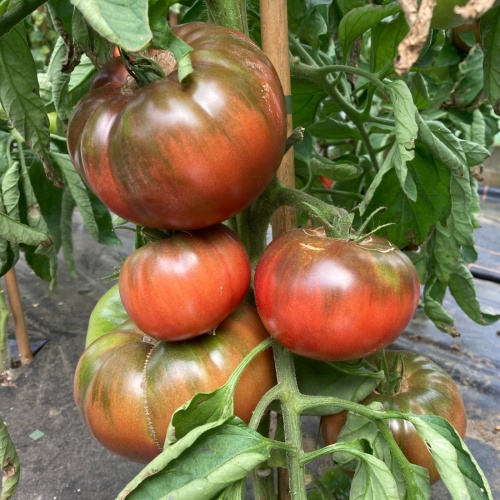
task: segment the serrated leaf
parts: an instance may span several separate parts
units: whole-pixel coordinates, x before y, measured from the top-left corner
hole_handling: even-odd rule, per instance
[[[48,117],[42,100],[39,94],[39,88],[35,64],[29,47],[27,43],[23,25],[18,23],[11,31],[0,38],[0,69],[2,76],[0,80],[0,101],[8,114],[15,128],[26,142],[41,159],[48,174],[52,176],[53,172],[49,153],[49,146],[50,138]],[[52,180],[57,181],[56,176]]]
[[[398,4],[390,4],[385,6],[373,5],[368,5],[358,8],[352,9],[343,16],[339,26],[338,34],[343,52],[343,61],[347,61],[350,47],[357,38],[384,19],[402,11]]]
[[[370,226],[372,228],[396,221],[399,223],[384,228],[382,233],[399,248],[403,248],[409,245],[418,245],[428,237],[429,233],[438,221],[445,222],[451,210],[450,186],[450,173],[441,163],[436,161],[424,147],[417,146],[415,159],[407,164],[417,187],[417,201],[413,202],[403,193],[396,175],[395,171],[389,168],[381,178],[374,193],[371,184],[365,196],[365,201],[370,193],[369,202],[366,206],[364,200],[360,205],[360,211],[370,213],[380,207],[388,207],[385,211],[376,214]],[[392,158],[388,156],[377,176],[384,172],[386,162],[390,162]]]
[[[468,167],[465,155],[462,149],[460,141],[445,125],[440,122],[434,121],[425,121],[417,114],[419,132],[418,136],[421,142],[427,146],[432,154],[438,159],[452,172],[457,175],[464,175]]]
[[[350,493],[350,499],[377,500],[399,500],[398,488],[394,476],[388,467],[382,460],[360,450],[350,442],[344,443],[336,443],[335,448],[334,460],[338,456],[337,453],[351,454],[355,458],[359,459],[359,463],[352,481]]]
[[[354,179],[360,176],[364,172],[361,166],[357,164],[357,158],[352,155],[345,155],[347,156],[337,158],[333,161],[322,157],[313,158],[310,163],[311,168],[314,174],[318,176],[324,176],[335,181],[344,181]]]
[[[344,122],[330,118],[313,123],[305,128],[313,136],[318,138],[330,140],[349,139],[353,139],[360,140],[361,138],[359,131],[355,126],[348,122]]]
[[[20,464],[17,452],[8,432],[7,428],[2,418],[0,416],[0,468],[3,472],[2,476],[1,491],[1,498],[7,500],[13,497],[18,487],[20,476]]]
[[[102,36],[112,43],[122,47],[124,50],[134,52],[139,51],[147,46],[152,37],[147,15],[148,9],[148,0],[138,0],[131,2],[124,2],[120,0],[70,0],[73,5],[81,12],[90,26]]]
[[[62,247],[64,260],[67,268],[73,278],[77,278],[73,247],[73,228],[72,221],[74,209],[76,205],[69,188],[65,187],[63,191],[62,201],[61,199],[60,224],[61,246]]]
[[[442,479],[453,498],[476,500],[481,498],[488,499],[493,499],[490,487],[486,478],[468,448],[454,428],[444,418],[433,415],[412,415],[406,417],[414,426],[419,434],[429,447],[437,469]]]
[[[79,210],[82,216],[83,222],[86,229],[93,238],[97,241],[99,241],[99,229],[95,219],[89,193],[87,188],[79,175],[75,170],[71,161],[68,155],[57,153],[52,153],[54,159],[61,170],[66,184],[70,190],[71,194],[74,199]]]
[[[477,100],[483,89],[484,84],[483,65],[483,53],[479,45],[475,45],[470,51],[464,61],[459,64],[459,70],[462,76],[457,76],[458,81],[453,92],[453,104],[461,108],[465,108],[471,105]]]
[[[52,240],[49,234],[38,231],[16,220],[11,218],[0,212],[0,238],[18,244],[24,244],[34,246],[41,244],[52,245]]]
[[[404,193],[410,200],[415,201],[417,196],[417,191],[415,183],[412,178],[408,173],[407,162],[414,158],[415,141],[418,134],[418,126],[416,120],[416,116],[418,113],[408,86],[401,80],[396,80],[387,85],[386,88],[390,96],[393,107],[393,112],[395,119],[395,128],[397,149],[393,149],[392,163],[397,175]]]
[[[297,374],[297,381],[299,386],[300,392],[310,395],[338,397],[339,398],[351,401],[360,401],[369,395],[376,388],[383,377],[383,373],[370,370],[362,363],[350,366],[350,370],[340,370],[338,363],[327,363],[309,359],[298,356],[294,356],[294,360]]]
[[[467,163],[469,167],[473,167],[482,164],[485,160],[491,156],[490,152],[486,148],[475,142],[461,140],[460,144],[466,158]]]
[[[67,53],[67,49],[63,39],[59,37],[52,52],[47,71],[47,75],[51,83],[52,101],[59,116],[64,119],[70,118],[66,114],[63,109],[64,100],[67,93],[70,77],[70,73],[62,73],[61,69],[66,59]]]
[[[401,42],[408,32],[409,28],[404,15],[401,13],[389,20],[385,19],[376,24],[372,27],[371,42],[370,65],[371,71],[375,73],[383,69],[393,62],[398,50],[399,43]]]
[[[489,325],[494,323],[500,319],[500,314],[489,314],[481,311],[481,307],[477,298],[475,288],[474,279],[470,271],[464,263],[461,263],[456,272],[451,275],[449,279],[448,284],[451,293],[457,303],[460,307],[472,320],[481,325]]]
[[[313,122],[320,103],[324,100],[327,94],[315,85],[309,82],[304,82],[293,78],[293,72],[292,75],[292,92],[293,126],[296,127],[301,126],[306,127]]]
[[[269,459],[274,443],[248,428],[239,418],[231,418],[197,427],[183,438],[167,448],[144,469],[119,495],[120,500],[126,497],[129,500],[148,498],[158,498],[204,500],[212,497],[234,482],[245,477],[258,465]]]
[[[484,92],[490,103],[493,107],[496,114],[500,114],[500,7],[492,9],[482,16],[481,21],[481,36],[484,55]]]
[[[434,274],[429,276],[425,284],[424,291],[424,311],[427,316],[435,325],[438,329],[453,336],[458,336],[459,333],[455,326],[453,317],[443,308],[442,303],[447,286],[439,281]]]
[[[323,39],[328,33],[328,23],[329,19],[328,10],[333,0],[288,0],[288,12],[289,26],[290,30],[311,46],[315,51],[320,47]]]

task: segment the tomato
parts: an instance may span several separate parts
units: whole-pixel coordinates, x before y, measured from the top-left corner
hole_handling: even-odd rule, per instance
[[[149,84],[136,91],[131,88],[127,72],[119,58],[112,59],[97,75],[92,89],[77,105],[69,122],[67,132],[69,153],[75,167],[89,187],[113,212],[130,221],[148,227],[186,230],[207,227],[226,220],[242,210],[261,194],[274,176],[283,156],[286,139],[286,107],[282,88],[276,72],[266,55],[246,36],[230,28],[197,22],[174,27],[172,31],[192,47],[191,58],[194,71],[181,85],[176,69],[163,79]]]
[[[296,354],[319,360],[348,360],[360,358],[385,348],[399,336],[410,320],[419,302],[419,281],[415,268],[407,256],[385,239],[377,236],[370,236],[360,242],[325,237],[325,230],[304,228],[289,231],[270,243],[264,252],[256,268],[254,285],[257,308],[267,330],[277,341]]]
[[[454,45],[461,51],[468,54],[474,43],[479,44],[481,43],[480,26],[479,19],[453,28],[452,33],[452,40]],[[474,41],[472,45],[463,39],[461,35],[466,33],[470,33],[469,39]]]
[[[189,400],[198,392],[212,391],[224,384],[241,360],[256,346],[268,337],[255,309],[248,305],[243,304],[218,326],[214,335],[204,335],[195,339],[182,342],[155,341],[145,335],[131,322],[125,323],[94,341],[84,352],[79,361],[76,371],[74,385],[75,401],[85,421],[96,438],[109,450],[128,459],[140,462],[148,462],[160,453],[172,415],[176,409]],[[237,385],[235,395],[235,414],[248,423],[256,405],[261,398],[275,383],[275,374],[271,350],[266,350],[258,355],[244,371]]]
[[[95,306],[89,318],[85,347],[87,347],[96,339],[112,330],[129,318],[122,304],[119,292],[118,284],[115,284],[101,297]]]
[[[403,378],[400,390],[394,394],[382,394],[376,391],[361,402],[366,405],[374,401],[380,402],[386,411],[391,410],[414,414],[437,415],[443,417],[449,421],[463,439],[465,435],[467,420],[465,408],[458,388],[452,379],[445,370],[425,357],[408,351],[399,351],[404,364]],[[426,445],[410,422],[398,419],[392,419],[387,422],[398,445],[410,462],[428,469],[431,484],[440,479],[431,455]],[[346,411],[333,415],[322,417],[322,432],[326,445],[335,443],[347,417]],[[398,351],[386,351],[386,357],[390,367]]]
[[[120,296],[124,307],[131,319],[142,331],[158,339],[176,341],[194,337],[212,330],[240,304],[249,288],[251,275],[249,258],[242,243],[230,229],[220,224],[212,227],[190,232],[179,232],[168,238],[148,243],[128,256],[120,270],[119,285]]]

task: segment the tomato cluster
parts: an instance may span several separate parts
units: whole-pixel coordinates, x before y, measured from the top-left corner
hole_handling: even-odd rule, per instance
[[[76,403],[91,431],[104,446],[129,459],[147,463],[161,452],[172,413],[199,392],[210,392],[224,384],[244,357],[270,335],[293,353],[324,361],[342,361],[366,357],[385,348],[403,332],[417,307],[420,290],[418,276],[409,258],[383,238],[371,235],[363,239],[330,238],[322,228],[295,229],[275,239],[262,254],[255,271],[254,292],[256,307],[245,302],[252,274],[248,253],[237,235],[222,223],[244,209],[262,193],[276,173],[285,148],[286,132],[285,101],[279,79],[271,63],[252,41],[234,30],[205,23],[193,23],[174,28],[174,32],[193,48],[191,56],[194,72],[181,84],[174,69],[163,79],[135,88],[120,57],[112,59],[97,75],[91,92],[80,101],[68,125],[68,145],[73,164],[91,190],[115,213],[148,229],[152,240],[129,254],[120,271],[119,282],[104,295],[90,316],[86,347],[76,369],[74,389]],[[239,379],[234,396],[234,413],[248,423],[256,404],[276,382],[272,353],[268,350],[256,355]]]

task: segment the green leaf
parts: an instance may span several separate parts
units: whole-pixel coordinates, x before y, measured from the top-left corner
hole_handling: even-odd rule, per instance
[[[320,104],[326,97],[326,93],[315,85],[309,82],[305,82],[292,78],[291,87],[292,85],[292,108],[293,126],[296,127],[300,126],[305,127],[313,123]]]
[[[123,48],[124,50],[134,52],[139,51],[147,46],[152,37],[147,15],[148,9],[148,0],[138,0],[131,2],[125,2],[113,0],[71,0],[71,2],[83,15],[92,28],[109,41]]]
[[[3,419],[0,416],[0,468],[3,472],[2,479],[0,497],[1,500],[7,500],[13,497],[18,487],[20,476],[20,464],[18,454],[10,437]]]
[[[451,275],[448,283],[450,291],[459,306],[472,320],[481,325],[489,325],[494,323],[500,319],[500,314],[488,314],[481,311],[479,303],[476,296],[474,280],[470,271],[464,263],[461,263],[456,272]]]
[[[437,469],[442,479],[453,498],[476,500],[481,498],[492,499],[491,489],[486,478],[468,448],[454,428],[442,417],[430,415],[412,415],[406,417],[414,426],[419,434],[429,447]]]
[[[383,499],[386,500],[399,500],[398,488],[394,477],[391,471],[383,461],[367,453],[362,452],[350,443],[339,443],[334,445],[336,452],[348,453],[359,459],[359,463],[352,481],[350,495],[350,499],[377,500]],[[334,459],[338,455],[335,452]]]
[[[456,77],[458,81],[455,87],[452,98],[454,105],[461,108],[465,108],[473,104],[479,97],[483,89],[484,84],[483,65],[483,53],[479,45],[475,45],[464,60],[459,65],[460,74]]]
[[[395,15],[402,11],[398,4],[390,4],[384,6],[372,5],[368,5],[350,10],[341,20],[338,33],[343,53],[343,61],[347,61],[349,50],[355,40],[371,28],[387,17]]]
[[[407,164],[417,187],[417,201],[413,202],[403,193],[394,170],[385,171],[386,163],[391,160],[388,156],[376,178],[373,182],[377,181],[378,175],[382,176],[373,193],[371,185],[365,196],[365,200],[360,204],[360,211],[370,213],[381,206],[388,209],[375,215],[370,226],[372,228],[396,221],[399,223],[383,228],[383,234],[399,248],[416,245],[424,241],[438,221],[445,223],[451,209],[450,184],[450,172],[439,162],[421,145],[417,145],[415,159]],[[369,202],[365,204],[367,197]]]
[[[419,132],[418,136],[421,142],[427,146],[434,157],[439,160],[452,172],[456,175],[464,175],[468,168],[466,157],[462,148],[460,140],[443,124],[437,121],[425,121],[417,114]]]
[[[392,165],[395,169],[403,191],[410,200],[415,201],[417,196],[417,189],[414,181],[408,174],[407,162],[414,158],[415,141],[418,133],[418,126],[416,120],[416,116],[418,113],[408,86],[401,80],[396,80],[385,86],[392,101],[394,117],[396,122],[395,127],[397,149],[393,149]]]
[[[170,6],[170,2],[158,2],[151,6],[150,4],[149,15],[149,22],[152,31],[153,37],[151,44],[152,48],[170,50],[177,61],[178,78],[181,83],[187,76],[193,72],[190,56],[192,48],[181,39],[172,33],[167,23],[167,17]]]
[[[344,181],[354,179],[360,176],[363,172],[363,168],[358,163],[358,158],[353,155],[344,155],[333,160],[333,161],[323,157],[317,156],[311,160],[310,164],[311,168],[315,175],[320,176],[324,176],[335,181]]]
[[[113,247],[121,246],[123,244],[118,236],[117,236],[113,226],[112,216],[108,208],[88,189],[87,192],[91,205],[92,211],[98,230],[98,234],[97,241],[102,244]]]
[[[0,69],[2,76],[0,80],[0,100],[14,126],[25,141],[41,159],[46,169],[50,171],[52,168],[49,153],[49,146],[50,138],[48,117],[42,100],[39,94],[39,88],[35,64],[28,45],[22,23],[0,38]]]
[[[484,93],[495,110],[496,115],[500,113],[500,7],[492,9],[482,16],[481,21],[481,36],[484,54]]]
[[[76,279],[77,277],[76,268],[73,250],[73,226],[72,222],[74,209],[76,204],[69,188],[65,187],[63,191],[63,194],[61,202],[60,221],[60,232],[61,244],[65,263],[68,270],[72,277]]]
[[[366,366],[364,362],[360,361],[356,363],[342,363],[344,364],[322,362],[305,358],[295,355],[294,359],[298,383],[300,392],[310,395],[338,397],[345,400],[356,401],[360,401],[372,393],[384,376],[382,372],[375,372]]]
[[[460,145],[463,151],[466,158],[466,161],[469,167],[473,167],[482,164],[485,160],[491,156],[490,152],[483,146],[477,143],[464,140],[460,140]]]
[[[274,447],[274,442],[249,429],[239,418],[232,418],[211,423],[195,428],[184,437],[172,445],[165,448],[163,452],[156,458],[133,480],[127,485],[118,498],[122,499],[126,497],[130,500],[148,498],[158,498],[202,500],[212,497],[229,485],[245,477],[258,465],[268,460]]]
[[[360,140],[361,138],[359,131],[355,126],[348,122],[339,121],[332,118],[327,118],[327,119],[313,123],[305,129],[313,136],[318,138],[330,140],[349,139],[353,139]]]
[[[50,245],[54,244],[49,234],[38,231],[16,220],[11,218],[0,212],[0,238],[4,239],[17,244],[24,244],[34,246],[41,244]]]
[[[394,58],[398,52],[398,46],[408,32],[409,28],[404,16],[401,12],[392,19],[384,19],[372,27],[371,38],[371,45],[370,64],[371,72],[378,72],[394,62]]]
[[[332,3],[332,0],[288,0],[288,17],[289,29],[304,41],[310,45],[314,50],[318,50],[325,39],[329,31],[328,25],[329,19],[329,7]]]
[[[452,336],[458,336],[459,333],[455,326],[453,317],[443,308],[442,304],[445,292],[447,288],[446,284],[441,283],[433,273],[425,283],[424,292],[424,311],[427,316],[435,325],[438,329],[451,335]]]
[[[70,190],[83,219],[84,226],[91,236],[97,241],[99,241],[99,229],[95,219],[89,192],[83,181],[74,168],[72,163],[68,155],[53,152],[52,155],[55,161],[61,170],[66,184]]]

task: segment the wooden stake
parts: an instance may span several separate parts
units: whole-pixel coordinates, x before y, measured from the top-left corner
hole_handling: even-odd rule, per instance
[[[20,356],[20,360],[22,365],[28,364],[32,361],[33,357],[27,333],[24,316],[17,279],[14,268],[11,268],[4,276],[5,286],[7,293],[14,323],[15,334]]]
[[[289,107],[291,107],[291,95],[290,66],[288,41],[287,0],[260,0],[260,7],[262,44],[263,49],[275,67],[281,82]],[[274,238],[287,231],[296,227],[296,214],[294,209],[290,207],[282,207],[275,214],[272,225]],[[291,148],[284,157],[277,174],[278,179],[287,186],[295,187],[295,178],[293,148]],[[290,108],[287,118],[287,135],[291,135],[293,128],[291,111]]]

